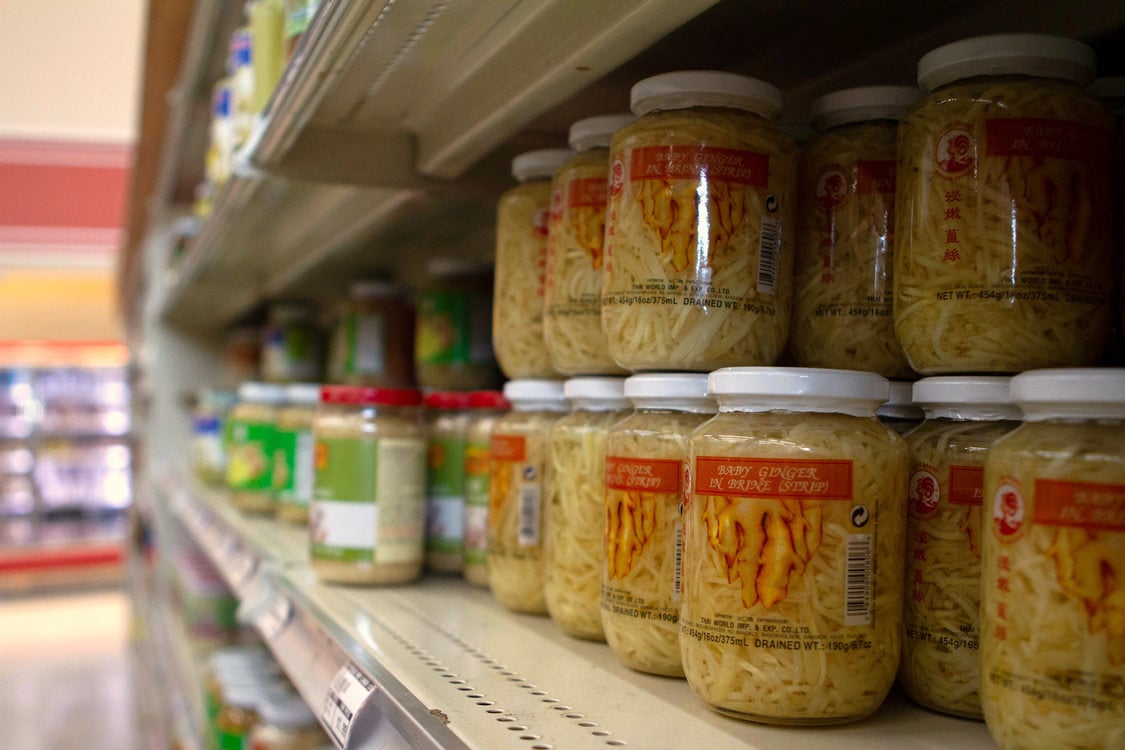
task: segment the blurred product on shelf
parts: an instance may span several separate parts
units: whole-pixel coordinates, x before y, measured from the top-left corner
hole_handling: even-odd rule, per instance
[[[906,435],[911,464],[908,512],[903,651],[899,680],[908,697],[932,709],[970,718],[982,718],[980,704],[980,568],[983,527],[981,516],[984,460],[991,444],[1020,425],[1020,410],[1009,401],[1009,377],[945,376],[921,379],[914,386],[915,401],[926,411],[925,423]]]
[[[272,693],[257,706],[259,721],[253,728],[249,737],[249,745],[252,750],[320,750],[329,746],[328,737],[318,724],[316,716],[306,702],[297,694],[290,692]]]
[[[286,60],[291,59],[295,49],[309,26],[319,4],[319,0],[284,0],[285,14],[283,32],[283,49]]]
[[[268,320],[261,333],[261,379],[272,383],[319,382],[323,373],[323,351],[322,332],[317,322],[315,307],[307,303],[295,302],[274,302],[269,305]]]
[[[221,574],[199,550],[182,550],[173,554],[168,561],[173,579],[173,589],[174,603],[190,637],[197,643],[223,644],[234,642],[241,632],[236,617],[238,599],[223,580]]]
[[[425,395],[427,447],[425,566],[430,571],[449,573],[461,573],[464,565],[465,547],[465,474],[468,424],[471,418],[469,392],[439,391]]]
[[[680,71],[647,78],[632,86],[631,109],[639,118],[613,135],[606,226],[602,319],[610,352],[617,364],[630,371],[663,370],[707,371],[726,366],[774,364],[788,337],[792,301],[797,153],[791,140],[771,124],[782,109],[781,93],[773,85],[751,78],[718,71]]]
[[[552,192],[552,177],[559,168],[574,155],[569,149],[544,149],[522,153],[512,160],[512,174],[519,184],[505,192],[498,200],[496,226],[496,269],[492,324],[493,349],[501,369],[507,378],[550,378],[558,375],[550,363],[544,338],[544,288],[546,273],[549,217]]]
[[[353,282],[349,290],[349,299],[336,322],[328,365],[330,381],[343,384],[405,388],[414,386],[414,312],[403,290],[393,283],[375,280]]]
[[[888,396],[888,381],[872,373],[804,368],[725,368],[710,374],[709,389],[718,402],[719,414],[696,430],[691,440],[692,488],[685,494],[681,622],[683,667],[692,690],[713,709],[733,717],[767,723],[809,725],[851,722],[875,713],[892,687],[900,656],[905,516],[908,457],[904,439],[875,419],[875,410]]]
[[[898,118],[922,96],[917,87],[875,86],[836,91],[812,101],[809,113],[819,133],[802,148],[798,189],[799,215],[796,247],[794,304],[790,348],[800,366],[872,371],[889,378],[914,377],[895,335],[893,321],[893,257],[896,136]]]
[[[284,401],[277,414],[273,443],[271,488],[275,499],[278,518],[301,524],[307,523],[313,492],[315,465],[313,425],[320,400],[320,385],[314,383],[288,384],[284,392]]]
[[[465,467],[465,502],[464,535],[465,541],[464,576],[469,583],[478,586],[488,586],[489,579],[487,561],[489,519],[490,477],[490,442],[492,430],[496,420],[510,409],[510,404],[500,391],[474,391],[469,394],[470,420],[466,430]]]
[[[503,380],[493,355],[491,320],[493,305],[493,276],[491,266],[459,258],[437,258],[429,261],[427,268],[429,281],[418,295],[414,351],[416,376],[420,387],[437,390],[464,390],[498,388]]]
[[[1007,34],[968,39],[942,46],[926,54],[918,63],[918,81],[929,95],[905,114],[899,129],[895,269],[895,328],[911,366],[922,374],[1014,373],[1037,368],[1093,365],[1101,358],[1110,333],[1112,285],[1116,282],[1112,260],[1111,119],[1107,107],[1083,89],[1095,77],[1094,51],[1081,42],[1049,35]]]
[[[543,511],[543,581],[544,597],[550,618],[568,635],[591,640],[604,641],[600,606],[603,568],[605,564],[606,496],[605,473],[607,432],[611,425],[628,415],[630,405],[624,394],[624,379],[617,377],[578,377],[565,380],[564,393],[573,410],[553,425],[548,438],[547,471],[549,477]]]
[[[926,418],[922,408],[915,403],[913,397],[913,382],[891,380],[890,385],[889,398],[878,407],[876,414],[880,422],[901,434],[905,434],[920,424]]]
[[[544,338],[551,367],[560,374],[571,375],[620,374],[624,372],[610,357],[601,323],[603,254],[610,142],[614,133],[635,118],[630,114],[612,114],[583,119],[570,126],[568,142],[576,154],[560,167],[554,175],[550,200],[544,293]]]
[[[708,395],[707,374],[650,373],[631,376],[624,382],[624,393],[635,405],[634,413],[611,426],[606,439],[604,553],[601,601],[601,616],[606,639],[617,658],[634,670],[675,677],[684,677],[679,643],[681,509],[688,474],[689,442],[692,432],[716,413],[717,405]]]
[[[426,463],[426,443],[421,414],[422,393],[411,389],[388,389],[334,385],[321,388],[321,406],[314,422],[315,456],[314,492],[309,522],[311,568],[322,580],[358,584],[393,584],[409,582],[421,575],[424,555]]]
[[[991,445],[984,464],[981,630],[981,698],[987,727],[1000,747],[1114,747],[1125,737],[1125,717],[1120,710],[1118,687],[1125,683],[1125,369],[1058,369],[1022,373],[1011,380],[1011,400],[1022,410],[1025,423]]]
[[[278,408],[285,399],[285,387],[281,384],[246,382],[239,386],[237,403],[229,413],[227,430],[227,458],[226,481],[232,505],[244,511],[262,513],[274,512],[273,479],[273,450]]]
[[[220,79],[212,86],[211,119],[209,133],[209,144],[206,154],[205,174],[207,181],[217,189],[225,185],[231,176],[233,156],[237,146],[236,132],[233,116],[233,81],[229,77]]]
[[[240,326],[231,329],[224,334],[222,357],[223,374],[222,385],[234,390],[243,382],[260,380],[262,364],[262,335],[261,330],[252,326]]]
[[[488,536],[487,562],[490,590],[500,603],[512,610],[534,614],[548,614],[543,589],[543,553],[542,505],[553,479],[547,471],[550,430],[569,410],[562,380],[518,379],[505,383],[503,395],[511,403],[511,411],[495,420],[490,438]]]
[[[190,452],[190,465],[196,477],[208,485],[221,485],[225,483],[227,470],[228,426],[229,413],[238,401],[238,392],[205,388],[197,391],[192,416],[192,432]]]
[[[279,81],[285,64],[284,40],[285,9],[283,0],[253,0],[245,6],[250,29],[252,55],[252,95],[248,106],[255,118],[255,126]]]

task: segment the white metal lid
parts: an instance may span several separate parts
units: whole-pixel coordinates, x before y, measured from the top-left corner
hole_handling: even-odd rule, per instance
[[[635,117],[629,113],[612,114],[592,117],[577,121],[569,129],[568,140],[569,146],[577,152],[596,147],[608,147],[614,133],[626,125],[634,121]]]
[[[921,421],[924,416],[922,409],[914,403],[912,395],[913,382],[908,381],[891,380],[889,384],[889,398],[877,408],[876,413],[878,417],[886,419],[911,419]]]
[[[953,418],[983,420],[1020,420],[1021,411],[1012,403],[1009,392],[1011,378],[1004,376],[940,376],[922,379],[914,384],[913,393],[914,401],[919,404],[929,418]]]
[[[624,384],[624,394],[639,408],[660,408],[697,413],[715,413],[718,408],[713,398],[708,395],[708,375],[703,373],[645,373],[627,377]]]
[[[1025,421],[1039,421],[1052,418],[1075,419],[1125,419],[1125,368],[1074,368],[1070,369],[1048,369],[1026,372],[1013,377],[1010,386],[1010,399],[1023,410]]]
[[[720,71],[690,70],[662,74],[643,79],[631,88],[631,111],[638,116],[657,110],[671,110],[699,106],[729,107],[752,112],[772,121],[780,114],[782,107],[782,94],[775,86],[755,78]]]
[[[285,393],[284,400],[288,403],[302,405],[316,405],[320,403],[321,387],[320,383],[293,383],[285,386]]]
[[[709,392],[717,399],[720,411],[771,411],[775,410],[840,413],[862,416],[873,416],[877,407],[889,398],[889,381],[876,373],[857,371],[809,368],[767,367],[732,367],[713,371],[709,377]]]
[[[564,390],[564,381],[549,379],[515,379],[508,381],[504,384],[503,391],[504,396],[515,405],[528,402],[556,402],[561,405],[565,406],[567,402]]]
[[[567,161],[575,155],[571,149],[540,149],[519,154],[512,160],[511,173],[517,181],[522,182],[536,178],[550,178]]]
[[[298,694],[289,692],[270,696],[258,704],[258,713],[264,723],[284,729],[296,729],[315,725],[317,721],[316,716],[306,702]]]
[[[1093,80],[1095,73],[1095,54],[1092,48],[1081,42],[1068,38],[1048,35],[1019,33],[991,35],[965,39],[936,48],[922,57],[918,64],[918,83],[928,92],[953,81],[973,76],[1014,74],[1070,80],[1087,87]]]
[[[906,86],[868,86],[835,91],[815,99],[810,106],[810,119],[818,131],[848,123],[876,120],[899,120],[906,109],[921,99],[922,93],[919,88]]]
[[[625,378],[619,377],[593,376],[573,377],[564,382],[564,394],[577,408],[589,410],[610,410],[626,408],[630,405],[625,396],[624,389]]]
[[[269,404],[277,404],[283,401],[285,394],[285,386],[281,384],[265,383],[254,381],[249,381],[241,383],[238,389],[238,397],[240,401],[247,402]]]
[[[349,296],[355,298],[364,299],[383,298],[396,296],[400,292],[400,288],[393,282],[384,280],[369,279],[353,281],[349,288]]]

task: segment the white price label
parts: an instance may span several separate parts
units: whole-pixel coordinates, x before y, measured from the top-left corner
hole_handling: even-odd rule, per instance
[[[321,720],[337,746],[342,749],[348,746],[354,719],[375,690],[375,683],[353,663],[349,662],[338,671],[330,686],[321,711]]]
[[[232,586],[237,589],[243,586],[255,572],[258,561],[252,553],[236,545],[235,550],[227,559],[226,565],[229,572]]]
[[[268,608],[257,618],[256,625],[263,638],[268,642],[273,642],[282,634],[292,619],[293,611],[292,603],[288,597],[283,595],[276,595]]]

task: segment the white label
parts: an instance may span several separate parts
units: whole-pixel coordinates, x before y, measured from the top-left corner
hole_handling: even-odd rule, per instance
[[[368,314],[359,314],[353,319],[352,358],[350,369],[351,374],[372,375],[382,375],[385,370],[385,321],[382,315]]]
[[[316,529],[319,536],[315,541],[329,547],[352,549],[373,550],[375,546],[378,511],[378,505],[371,503],[344,502],[321,500],[312,501],[313,511],[317,519]]]
[[[243,586],[253,575],[257,567],[258,561],[255,555],[248,550],[238,548],[234,554],[230,556],[227,565],[233,588],[237,589]]]
[[[434,496],[427,500],[426,537],[428,542],[442,542],[460,545],[464,538],[465,509],[463,496]]]
[[[519,513],[518,544],[522,546],[538,546],[540,542],[540,515],[541,495],[539,482],[523,483],[519,491]]]
[[[283,633],[292,619],[293,609],[292,603],[287,596],[277,595],[272,600],[269,607],[258,617],[255,623],[259,632],[267,642],[273,642]]]
[[[757,282],[757,289],[758,293],[775,295],[777,269],[781,248],[781,222],[775,219],[763,218],[761,222],[761,230],[759,252],[759,262]]]
[[[347,747],[355,717],[376,689],[374,682],[355,665],[349,662],[338,671],[330,686],[321,711],[321,720],[338,748]]]
[[[376,526],[375,561],[382,563],[413,563],[422,560],[425,528],[425,500],[426,446],[424,441],[407,439],[384,439],[379,445],[377,488],[378,516]]]
[[[288,499],[295,505],[307,505],[313,493],[315,474],[315,459],[314,454],[315,442],[311,431],[300,431],[297,436],[294,465],[293,497]]]
[[[873,534],[853,534],[847,536],[846,549],[846,567],[845,610],[844,625],[849,626],[862,625],[870,625],[872,620],[871,603],[871,588],[873,545]]]

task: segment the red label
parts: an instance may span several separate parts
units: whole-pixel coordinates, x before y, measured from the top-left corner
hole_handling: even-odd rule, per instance
[[[690,146],[667,146],[663,147],[644,147],[631,150],[630,181],[639,181],[651,179],[673,180],[680,179],[699,179],[704,175],[709,179],[763,188],[767,187],[769,171],[769,156],[761,153],[736,149]]]
[[[526,457],[526,439],[522,436],[517,436],[498,434],[493,434],[490,440],[490,452],[492,460],[500,461],[523,462]]]
[[[847,500],[852,499],[852,462],[848,460],[799,460],[719,457],[697,457],[695,471],[695,492],[700,494],[729,495],[749,497],[781,497]]]
[[[1007,119],[990,119],[986,121],[986,156],[1003,156],[1068,159],[1083,162],[1093,166],[1101,166],[1109,156],[1109,131],[1089,124],[1048,118],[1011,118]]]
[[[895,160],[871,160],[856,162],[856,193],[861,194],[876,194],[893,195],[895,191],[896,165]]]
[[[587,207],[604,209],[607,201],[608,187],[606,179],[597,178],[583,178],[571,180],[568,184],[567,206],[570,208]]]
[[[681,486],[681,461],[669,459],[639,459],[615,457],[607,457],[606,462],[606,488],[628,491],[642,491],[658,493],[679,493]]]
[[[1036,479],[1035,486],[1034,519],[1036,523],[1051,525],[1117,532],[1125,532],[1125,485],[1116,485],[1041,479]]]
[[[956,505],[983,506],[983,467],[961,466],[951,465],[949,471],[949,502]]]

